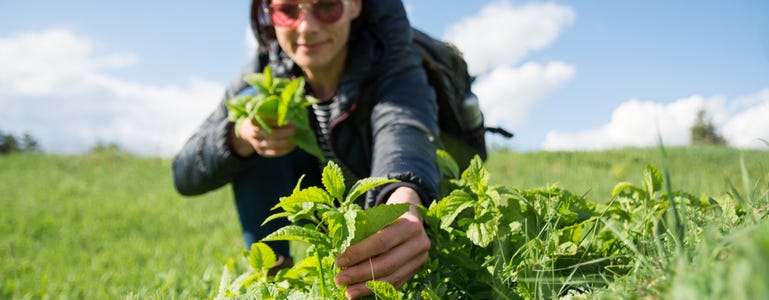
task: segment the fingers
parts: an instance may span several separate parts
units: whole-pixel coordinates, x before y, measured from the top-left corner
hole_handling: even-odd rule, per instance
[[[350,247],[342,254],[337,259],[337,265],[342,268],[352,266],[358,264],[371,257],[379,255],[388,251],[398,245],[404,242],[423,231],[422,225],[411,220],[403,218],[400,218],[394,223],[386,227],[380,231]]]
[[[245,122],[241,125],[240,132],[240,137],[248,142],[259,155],[265,157],[275,157],[284,155],[292,151],[297,146],[289,140],[296,132],[296,128],[294,124],[288,124],[278,128],[275,123],[269,120],[266,122],[271,126],[272,130],[268,131],[258,126],[252,120],[249,122]]]
[[[347,267],[335,277],[337,285],[348,285],[346,296],[350,298],[355,298],[371,294],[370,290],[365,287],[365,282],[373,279],[390,282],[397,288],[402,287],[418,270],[427,261],[430,242],[423,230],[421,222],[412,218],[401,218],[396,222],[374,235],[349,248],[337,260],[340,267]]]
[[[383,281],[391,283],[397,289],[399,289],[418,272],[419,268],[428,260],[428,254],[426,252],[415,256],[404,263],[403,267],[395,270],[394,272],[384,276],[380,276],[375,273],[372,279],[370,269],[368,270],[369,274],[369,277],[361,281],[348,286],[345,292],[345,297],[352,299],[374,294],[365,286],[365,282],[374,279],[378,281]],[[372,259],[372,264],[376,264],[375,259]]]

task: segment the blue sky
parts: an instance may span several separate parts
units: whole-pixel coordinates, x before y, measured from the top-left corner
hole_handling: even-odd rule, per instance
[[[757,139],[769,140],[769,1],[466,1],[406,0],[405,4],[413,25],[435,36],[455,42],[468,58],[472,71],[480,76],[473,90],[479,94],[489,125],[501,125],[517,133],[512,142],[491,138],[492,143],[518,150],[583,150],[654,145],[660,132],[666,144],[677,145],[688,143],[688,129],[698,108],[705,107],[728,142],[737,147],[768,148]],[[95,142],[116,142],[133,151],[150,155],[172,155],[220,99],[224,87],[248,60],[254,44],[248,38],[248,0],[216,1],[20,1],[0,0],[0,130],[18,133],[29,132],[38,138],[46,151],[70,153],[89,149]]]

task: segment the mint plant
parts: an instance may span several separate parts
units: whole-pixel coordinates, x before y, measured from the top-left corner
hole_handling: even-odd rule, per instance
[[[305,82],[302,76],[292,80],[272,76],[271,68],[267,66],[262,73],[256,73],[245,76],[243,80],[260,92],[254,95],[242,95],[233,97],[226,102],[229,120],[236,123],[236,128],[240,128],[242,122],[252,119],[262,128],[271,133],[272,129],[267,123],[264,118],[276,119],[279,127],[291,123],[296,124],[296,133],[290,140],[300,148],[322,160],[324,159],[309,121],[308,112],[305,108],[319,101],[313,97],[305,94]]]
[[[663,174],[652,166],[646,167],[641,185],[623,182],[616,185],[608,202],[593,202],[555,186],[529,190],[517,189],[491,184],[491,176],[477,156],[461,174],[449,155],[438,153],[439,165],[445,176],[441,188],[446,196],[427,207],[420,207],[431,246],[428,260],[419,272],[399,290],[374,278],[366,284],[379,299],[534,299],[581,296],[589,297],[593,292],[617,282],[630,286],[641,285],[633,275],[643,271],[659,279],[690,259],[681,248],[697,244],[708,221],[715,217],[723,220],[723,226],[731,226],[747,218],[735,199],[698,198],[688,193],[663,189]],[[233,279],[226,269],[220,286],[222,297],[248,297],[262,299],[342,299],[344,288],[335,286],[333,278],[339,270],[334,264],[334,258],[351,245],[378,231],[409,209],[408,205],[381,205],[364,211],[354,201],[368,189],[394,181],[382,178],[369,178],[358,181],[347,192],[340,167],[331,162],[322,171],[322,187],[300,188],[299,182],[292,194],[282,199],[275,209],[283,209],[266,221],[284,217],[300,225],[290,225],[276,231],[263,240],[293,240],[309,244],[305,258],[291,268],[270,276],[265,273],[274,263],[274,255],[265,245],[255,244],[247,255],[252,271]],[[680,223],[673,217],[679,214],[685,222]]]
[[[282,198],[274,208],[283,210],[267,218],[264,223],[280,218],[286,218],[293,223],[302,225],[290,225],[280,228],[263,239],[263,241],[296,241],[308,244],[305,258],[289,269],[281,270],[274,276],[267,275],[267,270],[273,266],[276,260],[274,252],[264,243],[254,243],[247,256],[252,270],[234,279],[223,276],[219,294],[221,298],[235,297],[239,295],[248,295],[263,299],[344,299],[344,287],[337,287],[333,279],[340,270],[335,264],[335,258],[351,245],[379,231],[409,210],[410,204],[379,205],[366,210],[356,203],[357,199],[370,189],[385,184],[396,182],[398,180],[383,178],[368,178],[357,181],[347,192],[342,169],[331,160],[323,170],[322,177],[323,188],[317,187],[300,188],[302,179],[296,185],[291,195]],[[400,299],[398,292],[389,283],[376,281],[373,277],[370,286],[381,299]]]

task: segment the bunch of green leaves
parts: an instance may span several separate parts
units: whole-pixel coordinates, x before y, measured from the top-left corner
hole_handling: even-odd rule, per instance
[[[646,259],[637,253],[638,249],[633,246],[639,242],[653,243],[649,237],[662,230],[659,222],[670,215],[670,201],[685,202],[699,212],[711,211],[714,204],[683,192],[662,192],[662,174],[650,165],[644,172],[644,180],[641,187],[628,183],[617,184],[609,204],[597,203],[554,186],[542,189],[520,190],[489,184],[489,175],[480,159],[476,157],[458,178],[448,179],[449,194],[429,207],[425,220],[433,247],[430,254],[430,261],[417,277],[419,282],[410,286],[419,286],[418,294],[431,295],[435,298],[549,298],[575,292],[582,293],[607,284],[610,279],[630,272],[637,259]],[[451,161],[438,163],[446,175],[457,174]]]
[[[432,244],[428,262],[399,292],[383,281],[368,283],[383,299],[530,299],[562,297],[622,297],[639,294],[654,297],[677,295],[691,291],[693,277],[686,272],[693,265],[713,260],[714,255],[738,262],[747,268],[746,260],[729,254],[734,253],[766,261],[764,239],[731,250],[736,237],[727,237],[722,234],[740,224],[756,224],[766,218],[769,196],[759,197],[765,201],[753,206],[755,213],[748,213],[745,206],[752,201],[752,196],[742,197],[735,188],[726,198],[696,197],[689,193],[672,190],[666,176],[653,166],[646,166],[640,186],[626,182],[617,183],[608,202],[593,202],[555,186],[539,189],[523,190],[490,184],[490,175],[477,156],[461,174],[448,154],[438,152],[439,165],[445,177],[441,186],[446,196],[422,209],[426,231]],[[238,289],[249,285],[248,294],[260,298],[333,298],[342,296],[342,289],[334,286],[332,278],[338,270],[334,265],[334,258],[348,246],[382,228],[407,209],[375,208],[364,212],[354,201],[365,189],[391,181],[384,179],[365,179],[355,184],[346,197],[341,171],[331,163],[323,172],[323,188],[315,187],[300,190],[299,186],[278,205],[284,210],[269,219],[285,217],[294,222],[305,222],[304,226],[292,225],[273,233],[265,240],[294,240],[308,243],[307,257],[295,266],[272,277],[264,275],[272,259],[269,255],[251,264],[254,272],[235,282]],[[709,290],[698,290],[698,295],[733,295],[742,289],[727,289],[717,282],[724,277],[710,276]],[[725,275],[736,274],[739,270],[726,264],[715,264]],[[760,280],[737,280],[741,286],[760,286]],[[765,274],[765,268],[750,268],[751,274]],[[696,247],[704,240],[716,240],[707,247]],[[252,256],[266,251],[251,250]],[[745,232],[760,230],[749,228]]]
[[[344,287],[335,286],[334,278],[339,271],[334,259],[348,247],[379,231],[409,210],[409,204],[380,205],[365,210],[355,201],[370,189],[385,184],[397,182],[393,179],[381,178],[367,178],[359,180],[347,191],[342,171],[338,165],[330,160],[322,173],[323,187],[310,187],[301,189],[301,178],[290,195],[282,198],[273,209],[283,209],[266,219],[265,223],[278,218],[286,218],[294,224],[280,228],[263,239],[263,241],[296,241],[308,244],[305,258],[289,269],[280,270],[274,277],[266,273],[276,263],[275,255],[267,245],[262,243],[253,244],[247,256],[252,270],[234,279],[223,277],[220,287],[221,298],[241,296],[263,299],[344,299]],[[400,299],[400,295],[389,283],[376,281],[375,277],[366,285],[375,291],[380,299]]]
[[[305,82],[303,76],[292,80],[283,78],[273,77],[270,67],[266,66],[262,73],[257,73],[246,75],[243,80],[259,92],[253,95],[241,95],[233,97],[226,102],[228,110],[228,119],[236,124],[235,128],[240,128],[243,122],[254,120],[260,127],[269,132],[273,131],[264,118],[276,119],[278,127],[292,122],[296,127],[296,133],[290,140],[300,148],[317,157],[323,159],[323,156],[309,122],[307,107],[318,102],[315,98],[305,94]],[[235,134],[239,134],[238,129]]]

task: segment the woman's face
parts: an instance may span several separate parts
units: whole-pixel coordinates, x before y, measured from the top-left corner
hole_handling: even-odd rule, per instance
[[[331,9],[338,0],[316,0],[312,1],[282,0],[274,0],[271,4],[273,11],[273,21],[277,40],[283,51],[287,53],[298,66],[307,72],[320,73],[343,66],[346,56],[351,22],[361,13],[361,0],[342,0],[343,11],[336,21]],[[291,24],[282,26],[274,19],[279,17],[279,12],[274,11],[280,4],[296,4],[301,3],[299,18]],[[289,12],[297,6],[289,7],[284,11]],[[312,11],[317,9],[318,15]]]

